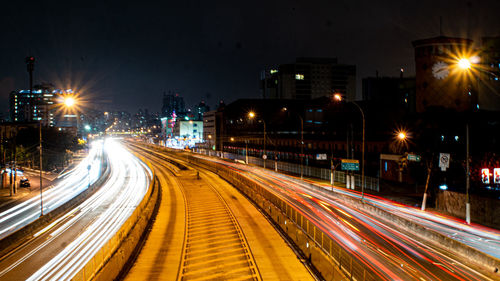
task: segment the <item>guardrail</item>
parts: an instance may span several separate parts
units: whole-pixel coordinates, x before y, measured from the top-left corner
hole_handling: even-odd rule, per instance
[[[110,171],[109,165],[106,156],[103,151],[103,157],[99,179],[78,195],[68,201],[55,209],[45,214],[41,217],[6,237],[0,240],[0,256],[2,256],[14,249],[32,237],[32,233],[36,233],[44,228],[52,222],[62,216],[69,210],[80,204],[97,191],[104,181],[108,179]]]
[[[277,170],[297,175],[301,175],[301,165],[293,163],[281,161],[277,161],[270,159],[265,160],[257,157],[248,156],[248,163],[251,164],[262,167],[264,166],[264,161],[266,161],[266,167],[269,169],[274,169],[277,164]],[[305,177],[311,177],[331,181],[331,170],[326,168],[311,167],[303,164],[302,173]],[[216,156],[228,159],[245,161],[247,156],[226,152],[215,151],[199,148],[194,152],[211,156]],[[376,191],[379,192],[379,178],[365,176],[365,189]],[[346,183],[346,173],[342,171],[334,171],[334,182]],[[361,188],[362,182],[362,177],[358,174],[354,174],[355,180],[355,186]]]
[[[147,192],[140,203],[131,215],[116,233],[87,263],[71,280],[115,280],[120,274],[122,270],[129,260],[137,250],[139,244],[157,204],[160,193],[159,186],[154,170],[150,162],[146,160],[142,157],[136,154],[151,170],[153,174],[152,179]]]
[[[494,257],[458,241],[444,235],[431,229],[427,228],[407,219],[400,217],[369,203],[362,203],[361,200],[353,197],[337,193],[333,193],[322,187],[311,184],[308,184],[309,187],[314,189],[326,191],[340,199],[347,202],[359,209],[369,212],[389,221],[411,233],[418,233],[419,237],[427,241],[443,247],[453,249],[464,258],[471,263],[486,267],[493,272],[499,274],[500,264],[500,260]],[[229,177],[225,179],[231,182]],[[343,260],[340,256],[338,260]],[[200,158],[192,158],[196,160]],[[361,281],[365,279],[357,279]]]
[[[187,155],[187,160],[191,163],[202,166],[217,174],[232,184],[248,197],[264,211],[274,222],[297,246],[301,250],[308,260],[320,273],[325,280],[344,280],[348,278],[352,280],[362,280],[366,281],[377,280],[376,275],[350,254],[339,244],[319,228],[305,216],[298,211],[292,206],[256,182],[221,165],[215,164],[206,160]]]

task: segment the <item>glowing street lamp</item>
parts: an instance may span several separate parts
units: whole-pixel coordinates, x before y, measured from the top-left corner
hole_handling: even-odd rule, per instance
[[[72,107],[74,106],[76,102],[74,98],[72,97],[65,97],[64,100],[64,105],[67,107]]]
[[[407,136],[405,132],[399,132],[398,137],[398,139],[402,141],[406,139]]]
[[[458,60],[457,64],[459,68],[466,70],[471,68],[472,67],[470,59],[466,58],[462,58]]]

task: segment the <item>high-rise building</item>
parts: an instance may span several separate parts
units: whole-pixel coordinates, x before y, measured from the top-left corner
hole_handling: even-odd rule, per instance
[[[261,75],[261,91],[264,98],[291,99],[298,99],[307,100],[322,97],[329,97],[334,93],[340,93],[349,100],[356,100],[356,66],[352,65],[339,64],[336,58],[297,58],[296,62],[292,64],[284,64],[266,69]]]
[[[438,108],[449,109],[457,111],[466,111],[480,107],[477,105],[477,76],[471,75],[470,71],[462,70],[458,68],[457,64],[460,57],[471,52],[472,45],[473,41],[465,38],[455,38],[440,36],[433,38],[419,40],[412,42],[415,49],[416,75],[416,106],[417,112],[423,112],[430,108]]]
[[[186,113],[186,110],[184,100],[178,93],[173,94],[170,90],[168,94],[164,93],[163,98],[162,113],[162,117],[171,117],[174,112],[178,117],[181,116]]]
[[[382,102],[387,105],[401,106],[408,109],[409,111],[414,112],[415,110],[415,77],[369,77],[367,78],[363,78],[362,83],[362,92],[363,100],[370,101],[375,101]]]
[[[196,120],[203,120],[203,117],[204,113],[210,110],[209,106],[206,104],[204,100],[202,100],[196,107],[196,112],[195,110],[194,116]]]
[[[63,96],[66,94],[71,93],[71,90],[64,90],[55,89],[52,84],[44,84],[40,85],[35,85],[33,91],[25,90],[14,91],[10,93],[10,117],[12,122],[37,122],[42,121],[42,125],[47,126],[56,126],[58,121],[65,120],[66,116],[61,115],[62,111],[58,108],[57,104],[62,102]]]

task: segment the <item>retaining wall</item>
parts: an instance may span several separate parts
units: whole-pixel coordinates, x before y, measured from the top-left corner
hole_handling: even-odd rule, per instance
[[[119,275],[124,267],[136,251],[142,236],[152,216],[160,194],[158,181],[156,179],[152,165],[142,157],[136,155],[145,163],[146,163],[153,173],[153,177],[147,192],[142,200],[132,214],[116,233],[99,251],[72,279],[80,281],[89,280],[115,280]]]
[[[475,222],[493,227],[500,230],[500,200],[493,198],[482,197],[474,194],[470,194],[471,214],[471,220]],[[450,191],[440,191],[437,195],[436,209],[460,218],[465,219],[465,208],[466,194]]]

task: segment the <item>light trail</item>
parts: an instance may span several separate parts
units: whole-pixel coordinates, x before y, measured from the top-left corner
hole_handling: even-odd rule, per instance
[[[0,261],[0,280],[12,280],[12,278],[28,280],[68,280],[74,277],[118,231],[134,211],[143,198],[147,191],[152,178],[152,173],[147,166],[124,148],[117,140],[107,139],[104,144],[104,149],[107,154],[110,172],[108,180],[90,197],[57,220],[33,235],[33,239],[30,244],[15,251],[4,260]]]
[[[111,179],[88,200],[78,207],[79,213],[52,232],[50,237],[56,237],[73,225],[84,216],[94,213],[100,209],[98,216],[77,238],[72,241],[60,252],[26,280],[65,280],[70,279],[110,240],[132,213],[145,195],[150,181],[150,172],[148,168],[116,141],[110,140],[105,142],[105,149],[108,154],[113,175]]]
[[[89,184],[93,184],[100,176],[102,153],[102,142],[94,142],[91,146],[89,153],[74,169],[57,178],[57,183],[54,187],[43,190],[43,212],[46,214],[73,198],[88,188]],[[4,238],[17,230],[39,218],[40,216],[40,196],[34,196],[0,213],[0,239]],[[91,167],[90,172],[87,168],[89,164]]]
[[[330,185],[317,185],[316,189],[310,186],[311,182],[305,182],[289,176],[258,168],[224,161],[214,158],[197,155],[195,156],[225,165],[259,183],[269,191],[283,199],[290,205],[295,207],[298,212],[312,222],[335,242],[347,251],[357,260],[381,279],[390,280],[494,280],[494,277],[483,274],[473,265],[460,263],[455,256],[420,242],[389,225],[375,215],[361,210],[339,199],[325,189],[331,189]],[[365,200],[376,202],[396,215],[402,212],[401,216],[412,216],[415,209],[392,201],[365,195]],[[431,224],[439,221],[439,227],[447,229],[456,233],[456,220],[425,213],[417,218]],[[484,232],[475,228],[474,232],[466,232],[467,236],[480,234],[490,238],[496,237],[495,231],[488,229]],[[353,197],[360,198],[360,194],[336,187],[334,191]],[[460,229],[468,229],[460,224]]]

